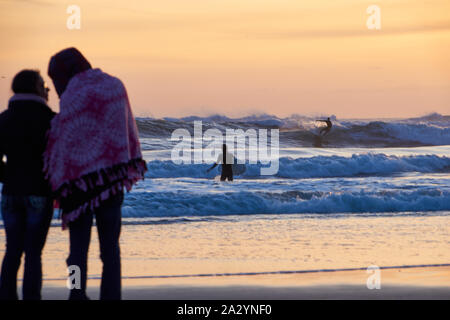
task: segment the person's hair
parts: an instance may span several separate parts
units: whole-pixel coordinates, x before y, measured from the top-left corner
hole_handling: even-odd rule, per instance
[[[25,69],[27,70],[23,70],[16,74],[12,82],[12,91],[17,94],[20,93],[38,93],[38,84],[41,77],[39,70],[31,70]]]
[[[51,57],[48,68],[48,74],[52,80],[59,97],[64,92],[71,78],[77,74],[85,71],[92,68],[91,64],[88,61],[81,53],[80,51],[75,48],[71,47],[63,50]]]

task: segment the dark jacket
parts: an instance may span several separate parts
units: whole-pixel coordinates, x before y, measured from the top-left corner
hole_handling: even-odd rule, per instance
[[[46,144],[46,135],[47,131],[50,127],[50,122],[55,114],[48,106],[43,103],[32,100],[18,100],[9,102],[8,109],[0,114],[0,160],[5,154],[7,159],[2,178],[3,185],[2,194],[15,195],[27,195],[50,196],[50,189],[48,183],[45,179],[43,171],[43,154]]]

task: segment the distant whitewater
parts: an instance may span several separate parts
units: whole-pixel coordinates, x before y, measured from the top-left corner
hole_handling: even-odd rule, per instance
[[[410,147],[446,145],[450,145],[450,117],[438,114],[432,114],[418,118],[383,120],[372,120],[338,119],[332,115],[333,128],[330,134],[326,137],[324,146],[331,147]],[[306,146],[314,146],[321,124],[315,121],[317,118],[295,115],[285,118],[268,115],[256,115],[239,118],[230,118],[219,115],[205,117],[194,116],[179,118],[165,118],[161,119],[145,118],[138,118],[137,123],[142,137],[169,137],[176,128],[183,128],[193,132],[193,121],[202,120],[205,129],[214,128],[221,130],[227,128],[235,129],[264,128],[271,129],[276,128],[280,129],[280,143],[285,145]]]

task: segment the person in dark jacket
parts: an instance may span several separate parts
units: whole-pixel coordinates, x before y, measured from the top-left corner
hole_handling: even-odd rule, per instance
[[[25,262],[22,292],[23,299],[34,300],[41,298],[42,276],[41,254],[45,243],[53,212],[53,207],[50,189],[43,172],[43,154],[46,144],[46,133],[50,127],[50,123],[55,113],[47,106],[48,90],[39,72],[34,70],[23,70],[14,77],[12,87],[14,94],[9,101],[8,109],[0,114],[0,157],[3,169],[1,178],[3,185],[1,203],[1,211],[6,234],[6,250],[2,265],[0,280],[0,299],[18,299],[17,290],[17,275],[23,253],[25,253]],[[2,160],[6,155],[6,165]]]

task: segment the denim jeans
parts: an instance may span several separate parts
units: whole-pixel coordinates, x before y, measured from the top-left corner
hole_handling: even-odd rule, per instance
[[[121,268],[119,240],[121,228],[121,206],[123,202],[123,192],[103,202],[98,208],[81,214],[79,218],[74,221],[69,223],[70,241],[70,254],[67,260],[67,266],[74,265],[80,267],[80,289],[74,288],[70,290],[69,300],[84,300],[88,299],[86,294],[87,280],[87,269],[88,253],[91,236],[91,232],[94,214],[95,215],[100,247],[100,255],[103,265],[100,295],[101,300],[121,300]]]
[[[2,195],[1,206],[1,211],[6,234],[6,251],[3,260],[0,281],[0,299],[18,299],[17,288],[17,274],[20,266],[22,254],[25,253],[25,264],[22,291],[24,300],[41,300],[42,276],[41,254],[44,246],[52,217],[53,211],[53,204],[50,198],[39,196]]]

